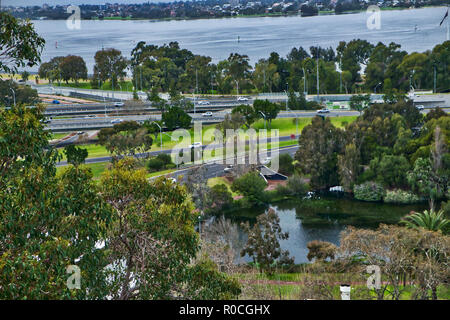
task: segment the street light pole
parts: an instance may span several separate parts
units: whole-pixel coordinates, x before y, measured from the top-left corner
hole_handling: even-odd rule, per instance
[[[13,88],[11,88],[9,89],[13,92],[13,96],[14,106],[16,106],[16,99],[15,92]]]
[[[152,122],[154,123],[159,127],[160,131],[160,138],[161,150],[161,152],[163,147],[162,136],[162,127],[156,122]]]
[[[298,137],[298,114],[296,113],[294,113],[296,117],[296,134]],[[292,110],[289,109],[288,104],[288,98],[286,101],[286,110],[291,111],[291,113],[293,113]],[[285,89],[286,94],[287,96],[287,92]]]
[[[376,94],[376,90],[379,85],[381,85],[381,82],[377,84],[374,88],[374,94]]]
[[[266,118],[265,114],[261,111],[258,112],[261,113],[262,117],[263,115],[264,121],[264,129],[266,129]]]

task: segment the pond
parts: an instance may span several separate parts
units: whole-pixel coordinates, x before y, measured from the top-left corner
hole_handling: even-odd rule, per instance
[[[413,211],[422,211],[428,208],[427,203],[423,203],[411,205],[399,205],[358,201],[348,197],[342,196],[325,195],[311,199],[297,199],[287,200],[271,204],[267,207],[261,207],[242,210],[227,214],[225,217],[238,225],[242,222],[249,221],[250,224],[255,224],[257,216],[267,211],[269,207],[274,209],[280,217],[280,224],[283,231],[289,232],[289,239],[280,241],[282,248],[289,251],[291,256],[295,257],[295,263],[303,263],[308,262],[306,257],[308,252],[307,243],[314,240],[329,241],[339,246],[339,234],[348,226],[353,226],[361,228],[377,228],[380,223],[395,224],[404,216]],[[239,225],[240,237],[244,243],[247,236]],[[250,257],[244,257],[241,261],[251,261]]]

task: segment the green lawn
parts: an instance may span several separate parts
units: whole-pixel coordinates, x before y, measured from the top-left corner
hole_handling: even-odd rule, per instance
[[[99,179],[101,175],[106,169],[107,167],[110,163],[108,162],[103,162],[99,163],[94,163],[84,164],[83,166],[91,169],[93,174],[93,178],[95,179]],[[57,173],[59,173],[63,171],[68,166],[59,166],[61,167],[57,167]]]
[[[216,178],[211,178],[207,181],[207,185],[210,187],[212,187],[219,184],[223,184],[227,187],[229,192],[231,193],[233,197],[238,196],[239,196],[239,194],[231,190],[231,184],[228,180],[223,177],[214,177]]]
[[[51,133],[50,138],[51,140],[60,139],[68,135],[69,133],[70,135],[70,132],[66,132],[64,133]]]
[[[105,147],[98,144],[89,144],[85,145],[79,145],[80,148],[83,148],[88,150],[88,157],[91,158],[95,158],[100,157],[109,156],[110,154],[106,149]],[[63,160],[66,160],[66,157],[63,151],[65,149],[63,148],[59,148],[58,151],[63,157]]]
[[[272,121],[272,129],[279,129],[279,136],[288,136],[292,134],[296,134],[296,118],[280,118]],[[88,149],[89,158],[102,157],[110,155],[106,148],[97,144],[80,145],[80,147]],[[336,117],[330,118],[333,124],[338,127],[343,127],[343,123],[349,123],[353,121],[358,117],[354,116],[343,116],[341,117]],[[180,142],[170,140],[172,132],[167,132],[163,134],[163,150],[172,149]],[[208,144],[214,141],[210,134],[208,137],[208,129],[213,129],[217,126],[214,124],[203,126],[203,144]],[[299,133],[307,125],[311,123],[311,118],[299,118],[298,123]],[[160,136],[159,134],[150,150],[151,151],[157,151],[161,149],[160,144]],[[257,131],[264,128],[263,120],[258,120],[252,127]],[[297,143],[295,139],[290,141],[284,141],[279,143],[279,147],[293,145]],[[194,142],[194,129],[192,128],[188,130],[191,137],[191,141]],[[61,149],[58,150],[63,156],[64,161],[65,157]],[[268,131],[267,136],[271,137],[271,131]],[[271,144],[269,143],[267,147],[270,148]]]
[[[69,87],[85,89],[93,89],[90,81],[82,80],[81,79],[78,83],[72,82],[64,83],[66,82],[61,82],[61,86],[65,87]],[[116,82],[114,85],[114,91],[124,91],[131,92],[134,90],[134,86],[131,80],[127,80],[129,81],[121,81],[117,84]],[[112,85],[110,81],[107,81],[102,84],[101,88],[96,88],[94,89],[108,90],[112,90]]]
[[[361,296],[361,292],[367,292],[366,286],[363,280],[356,274],[324,274],[288,273],[276,273],[272,276],[268,276],[257,272],[247,273],[238,274],[237,278],[242,281],[255,281],[250,286],[259,291],[264,292],[273,299],[280,299],[284,300],[293,299],[299,299],[300,293],[302,289],[303,283],[307,276],[319,279],[333,279],[337,284],[343,279],[355,279],[351,281],[362,284],[353,284],[351,296],[354,299],[362,298],[366,296]],[[439,286],[437,291],[438,299],[445,300],[450,300],[450,288],[442,285]],[[401,289],[404,289],[399,300],[409,300],[414,290],[414,289],[410,284]],[[340,298],[340,294],[339,285],[335,284],[332,289],[333,298],[339,300]],[[277,284],[271,283],[255,283],[260,280],[271,280],[287,282],[299,282],[298,284],[292,283]],[[374,292],[370,292],[370,296],[372,299],[376,299],[376,295]],[[244,296],[239,297],[242,299],[251,299],[256,297]],[[387,301],[391,298],[389,294],[386,293],[385,298]],[[321,278],[325,276],[332,276],[331,277]],[[393,289],[388,286],[388,290]]]

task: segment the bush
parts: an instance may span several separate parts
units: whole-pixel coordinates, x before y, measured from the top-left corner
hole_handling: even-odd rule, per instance
[[[375,182],[365,182],[365,183],[358,185],[357,184],[354,188],[354,197],[359,200],[366,201],[381,201],[383,197],[384,191],[383,187],[379,184]]]
[[[392,190],[387,190],[383,200],[388,203],[392,203],[407,204],[420,202],[422,200],[417,195],[409,191],[405,191],[400,189],[396,189]]]
[[[149,160],[147,166],[150,172],[154,172],[159,171],[163,169],[165,165],[164,161],[156,157]]]
[[[288,154],[286,152],[285,154],[281,154],[278,159],[279,161],[279,173],[288,176],[292,175],[294,172],[293,158]]]
[[[228,209],[233,205],[233,199],[232,195],[229,191],[227,186],[223,184],[218,184],[214,186],[213,186],[210,191],[209,196],[211,203],[209,210],[212,212],[216,212]]]
[[[170,155],[169,154],[161,153],[162,154],[157,154],[159,155],[155,158],[162,160],[165,165],[171,164],[172,163],[172,159]]]
[[[232,191],[240,193],[246,197],[249,202],[256,204],[260,204],[265,202],[264,190],[266,186],[266,182],[264,180],[259,174],[258,172],[252,171],[234,180],[232,186]]]

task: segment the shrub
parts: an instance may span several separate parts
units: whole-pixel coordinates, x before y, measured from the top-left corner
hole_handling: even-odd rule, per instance
[[[332,260],[334,259],[337,251],[337,247],[332,243],[324,241],[316,240],[315,240],[308,243],[307,247],[309,251],[307,257],[309,261],[310,261],[314,259],[321,261],[325,261],[328,257],[331,261]]]
[[[357,184],[354,188],[354,197],[359,200],[368,201],[381,201],[383,197],[384,190],[382,186],[379,184],[375,182],[365,182],[365,183],[358,185]]]
[[[387,190],[385,195],[384,196],[384,202],[391,203],[407,204],[419,202],[422,200],[417,195],[409,191],[405,191],[400,189],[396,189],[392,190]]]
[[[215,212],[227,209],[231,207],[233,203],[233,198],[227,186],[223,184],[217,184],[212,187],[210,191],[209,196],[211,203],[211,205],[209,209],[213,212]]]
[[[279,173],[288,176],[292,175],[294,172],[293,158],[288,154],[286,152],[285,154],[281,154],[278,159],[279,161]]]
[[[172,159],[170,155],[169,154],[161,153],[162,154],[158,154],[156,158],[162,160],[165,165],[170,164],[172,163]]]
[[[264,190],[266,186],[266,183],[262,177],[256,171],[252,171],[234,180],[232,186],[232,191],[241,193],[245,197],[247,198],[249,202],[257,204],[265,203]]]
[[[149,160],[147,166],[150,172],[154,172],[159,171],[163,169],[165,165],[163,161],[164,160],[162,160],[158,158],[153,158]]]
[[[289,177],[287,181],[287,185],[286,186],[292,195],[297,196],[304,196],[308,190],[308,186],[304,181],[299,175],[294,175],[290,177]]]

